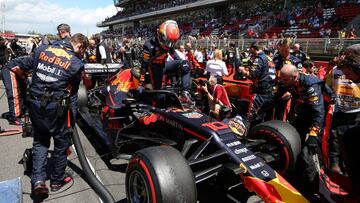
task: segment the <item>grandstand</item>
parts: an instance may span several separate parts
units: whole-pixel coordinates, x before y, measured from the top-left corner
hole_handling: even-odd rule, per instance
[[[171,1],[163,0],[150,1],[140,0],[114,0],[114,6],[121,8],[117,14],[106,19],[102,22],[97,23],[97,27],[108,27],[109,29],[103,33],[125,36],[145,37],[149,37],[154,30],[154,28],[161,20],[170,18],[178,21],[182,30],[183,37],[188,35],[198,37],[214,36],[219,37],[237,38],[241,37],[248,38],[265,38],[284,35],[292,35],[299,38],[337,37],[337,31],[348,25],[360,12],[360,5],[356,3],[358,1],[335,1],[328,0],[316,1],[315,6],[313,1],[298,1],[294,4],[284,0],[247,1],[221,0],[175,0]]]
[[[115,15],[104,20],[103,22],[97,23],[97,27],[109,27],[109,32],[123,35],[132,34],[136,32],[144,33],[143,27],[147,27],[150,31],[153,24],[157,25],[160,20],[167,18],[175,19],[179,22],[184,35],[202,36],[215,35],[220,36],[225,33],[234,36],[239,33],[240,29],[246,29],[249,27],[254,26],[259,22],[263,22],[269,14],[261,16],[265,12],[257,12],[264,7],[258,6],[270,7],[266,5],[272,5],[271,11],[275,7],[281,8],[282,1],[276,0],[258,1],[260,0],[250,1],[208,0],[179,0],[171,1],[157,0],[156,2],[139,0],[128,2],[130,1],[116,1],[114,5],[123,8]],[[252,6],[255,2],[256,7]],[[238,9],[246,11],[244,12]]]
[[[283,26],[279,25],[275,25],[270,28],[265,32],[263,36],[268,35],[279,34],[283,33],[288,34],[295,34],[299,38],[318,38],[322,36],[320,34],[322,29],[330,29],[332,34],[326,37],[337,37],[337,32],[344,27],[354,19],[360,12],[360,5],[356,4],[342,4],[335,6],[323,7],[319,6],[303,8],[297,9],[300,11],[294,15],[289,17],[293,20],[291,25],[285,23]],[[279,19],[286,16],[278,16]]]

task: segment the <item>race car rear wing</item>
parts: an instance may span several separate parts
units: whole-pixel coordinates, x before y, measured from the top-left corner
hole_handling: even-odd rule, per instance
[[[85,67],[85,73],[90,74],[96,74],[109,73],[113,73],[117,71],[118,70],[123,67],[123,63],[109,63],[104,65],[97,63],[86,63],[84,67]]]

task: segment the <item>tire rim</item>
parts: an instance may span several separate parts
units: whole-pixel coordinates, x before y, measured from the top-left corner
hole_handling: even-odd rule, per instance
[[[133,203],[148,203],[150,202],[150,198],[148,185],[146,181],[146,179],[143,175],[143,174],[136,170],[135,170],[130,174],[129,183],[129,190],[130,202]]]
[[[287,153],[285,150],[283,145],[279,143],[275,140],[271,139],[272,140],[268,140],[267,144],[274,146],[275,146],[275,149],[271,150],[266,149],[265,152],[266,153],[270,154],[271,156],[275,158],[275,160],[274,161],[269,163],[269,165],[272,165],[272,168],[276,169],[279,173],[284,174],[285,174],[288,167],[288,164],[286,160],[287,155],[285,154]]]
[[[279,140],[274,139],[274,138],[271,134],[267,133],[261,133],[256,136],[260,136],[258,138],[266,140],[267,142],[262,144],[258,147],[261,153],[262,152],[271,155],[275,160],[268,163],[271,167],[283,175],[287,172],[289,165],[288,160],[287,160],[289,156],[288,151],[287,152],[285,145],[284,147],[284,143],[280,143]],[[265,144],[275,146],[275,149],[269,150],[268,148],[264,147]],[[271,137],[269,140],[269,136]]]

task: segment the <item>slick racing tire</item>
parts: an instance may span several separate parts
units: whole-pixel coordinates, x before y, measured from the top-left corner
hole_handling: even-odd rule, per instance
[[[195,203],[197,200],[197,193],[195,181],[193,173],[186,160],[179,151],[171,147],[165,146],[159,146],[155,147],[151,147],[140,150],[133,155],[128,165],[126,173],[126,188],[127,198],[129,203]]]
[[[295,168],[297,158],[301,151],[301,141],[300,136],[296,129],[288,123],[276,120],[268,121],[259,124],[250,130],[248,138],[255,139],[263,139],[267,141],[265,145],[259,150],[263,153],[268,153],[274,155],[276,160],[272,163],[269,163],[270,166],[283,175],[289,175]]]
[[[81,84],[80,86],[79,84],[78,95],[78,106],[79,108],[84,107],[86,107],[88,103],[88,98],[87,91],[85,86]]]

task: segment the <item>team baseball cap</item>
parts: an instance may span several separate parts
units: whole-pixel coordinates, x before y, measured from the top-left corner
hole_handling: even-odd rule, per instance
[[[60,24],[57,26],[57,28],[58,32],[62,30],[69,32],[70,32],[70,28],[71,29],[69,25],[64,23]]]

